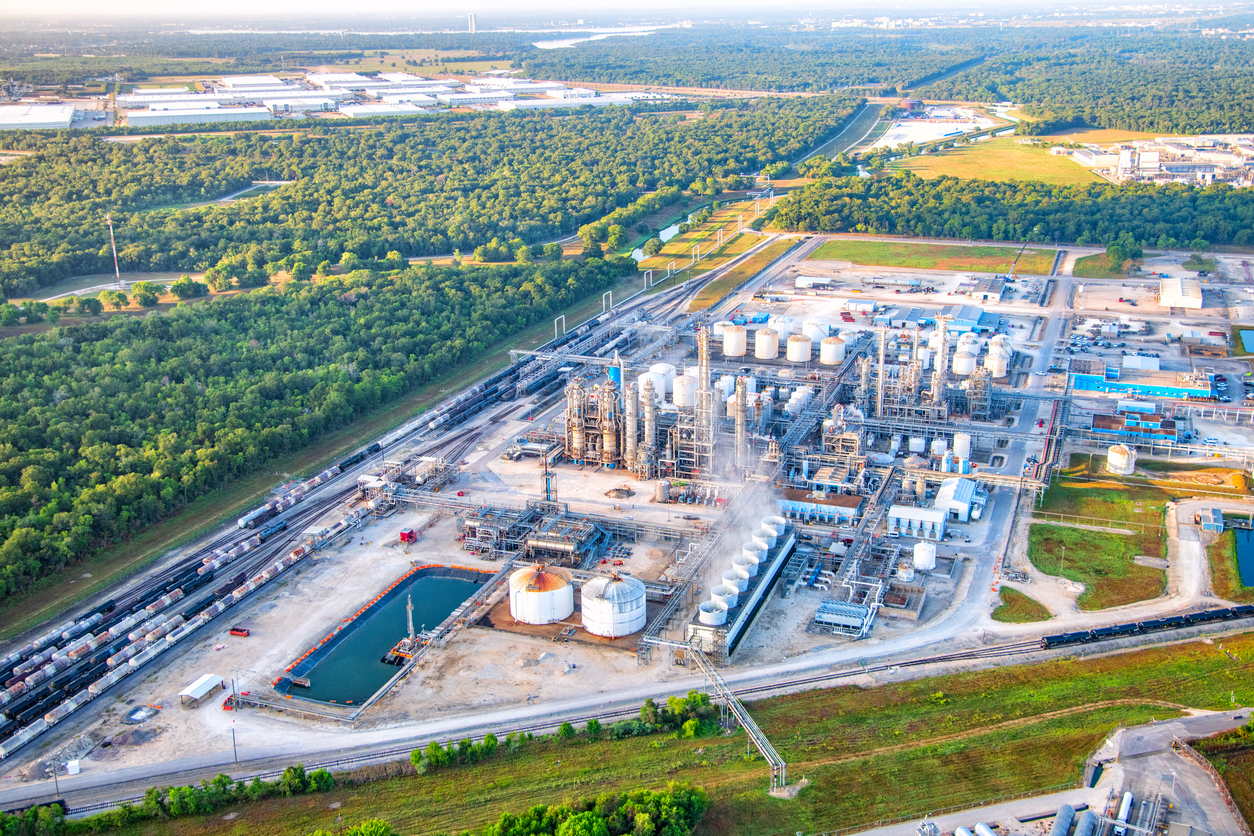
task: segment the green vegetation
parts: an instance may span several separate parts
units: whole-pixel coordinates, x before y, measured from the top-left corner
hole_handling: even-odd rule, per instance
[[[724,275],[703,287],[689,304],[689,311],[704,310],[717,302],[735,287],[748,280],[796,245],[796,241],[788,240],[771,242],[764,248],[728,270]]]
[[[0,168],[0,291],[11,297],[77,275],[110,272],[113,267],[104,215],[111,211],[123,271],[215,270],[227,283],[246,288],[302,263],[309,269],[352,261],[385,269],[408,257],[471,251],[497,237],[511,250],[567,235],[652,192],[679,188],[702,193],[741,182],[740,173],[801,153],[836,130],[854,112],[855,100],[836,95],[801,99],[768,98],[727,102],[695,121],[610,107],[559,115],[549,112],[441,115],[360,130],[314,125],[307,132],[173,137],[118,144],[80,133],[14,132],[3,137],[4,144],[34,152]],[[296,181],[246,201],[173,210],[153,208],[219,197],[266,178]]]
[[[1046,607],[1031,597],[1011,588],[1003,587],[998,591],[1001,603],[993,612],[992,616],[994,620],[1005,623],[1031,623],[1049,620],[1053,616]]]
[[[1191,743],[1193,747],[1209,760],[1222,777],[1241,815],[1247,823],[1254,820],[1254,720],[1235,731]]]
[[[170,515],[194,498],[250,473],[459,366],[468,364],[509,336],[552,315],[552,311],[635,271],[630,259],[462,269],[425,264],[383,278],[367,271],[222,298],[142,319],[127,317],[6,339],[1,357],[0,432],[0,598]]]
[[[1052,240],[1105,245],[1127,231],[1135,241],[1165,247],[1167,238],[1188,241],[1198,236],[1215,243],[1254,243],[1254,195],[1247,190],[1218,186],[1202,189],[1180,184],[1100,183],[1064,186],[1032,182],[999,182],[941,177],[926,179],[908,173],[885,179],[847,177],[823,179],[778,201],[774,223],[777,228],[809,232],[843,232],[1003,241]]]
[[[1200,271],[1215,271],[1216,265],[1214,258],[1204,258],[1198,253],[1193,253],[1182,263],[1182,267],[1189,270]]]
[[[1012,180],[1034,181],[1058,185],[1080,184],[1102,181],[1099,177],[1067,157],[1052,156],[1046,148],[1020,144],[1016,137],[1003,137],[964,145],[940,152],[913,156],[888,163],[888,167],[893,170],[910,171],[925,178],[947,175],[963,179]]]
[[[628,794],[641,788],[664,790],[672,780],[683,779],[705,790],[710,805],[696,832],[705,836],[754,836],[849,827],[899,815],[921,815],[929,809],[1077,781],[1086,755],[1117,724],[1133,725],[1176,715],[1183,706],[1216,710],[1252,700],[1249,658],[1254,654],[1254,634],[1227,638],[1221,646],[1197,642],[1141,651],[963,673],[878,686],[820,689],[749,703],[749,710],[788,762],[792,781],[804,775],[812,784],[790,801],[767,796],[765,764],[756,756],[746,757],[743,734],[686,739],[682,732],[594,739],[585,732],[568,741],[553,737],[499,745],[493,757],[418,774],[410,763],[370,766],[335,776],[336,787],[327,794],[275,798],[235,807],[236,818],[224,820],[222,810],[172,820],[131,824],[119,831],[126,836],[203,836],[247,833],[251,836],[304,836],[317,829],[335,830],[377,817],[402,834],[479,833],[532,804],[560,804],[605,793]],[[885,792],[902,781],[909,775],[911,793]]]
[[[951,78],[931,84],[923,94],[930,97],[991,102],[1007,100],[1023,103],[1023,110],[1039,120],[1022,127],[1044,134],[1077,125],[1171,133],[1239,133],[1254,129],[1254,86],[1248,72],[1254,57],[1254,46],[1242,40],[1201,37],[1174,31],[1136,33],[1088,31],[1066,28],[1049,35],[1040,30],[1020,33],[1043,36],[1036,44],[1026,40],[1020,50],[1009,50]]]
[[[1108,255],[1104,253],[1099,253],[1078,258],[1074,265],[1072,275],[1079,278],[1100,279],[1121,279],[1125,277],[1121,266],[1113,265]]]
[[[814,260],[843,260],[862,265],[887,266],[956,271],[970,271],[996,273],[1007,273],[1014,262],[1019,249],[1004,247],[972,246],[955,246],[886,241],[837,240],[824,243],[807,258]],[[1049,275],[1055,258],[1054,251],[1026,250],[1018,263],[1018,273]]]
[[[1254,587],[1248,587],[1242,584],[1237,561],[1236,531],[1230,529],[1223,532],[1211,543],[1207,546],[1207,553],[1211,574],[1212,588],[1216,596],[1225,600],[1243,603],[1254,603]]]
[[[1155,598],[1164,592],[1167,577],[1163,570],[1134,563],[1132,559],[1141,553],[1135,537],[1081,529],[1034,523],[1029,530],[1029,560],[1042,572],[1082,583],[1086,586],[1077,603],[1081,610],[1097,610]]]
[[[1246,350],[1242,337],[1243,332],[1251,335],[1251,342],[1254,343],[1254,329],[1244,328],[1237,326],[1231,326],[1232,336],[1231,349],[1233,356],[1249,356],[1250,352]]]

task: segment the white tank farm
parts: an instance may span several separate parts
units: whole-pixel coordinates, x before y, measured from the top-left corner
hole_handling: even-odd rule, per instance
[[[936,567],[936,555],[937,551],[935,543],[924,541],[917,542],[913,549],[913,563],[915,571],[933,571]]]
[[[667,363],[656,363],[649,367],[649,372],[661,375],[664,381],[664,387],[663,394],[670,394],[673,390],[673,385],[676,375],[676,369],[674,365]]]
[[[787,360],[793,362],[807,362],[811,359],[812,349],[812,343],[809,337],[797,334],[788,337],[786,356]]]
[[[635,577],[612,575],[595,578],[583,584],[581,594],[582,623],[585,630],[591,634],[608,638],[616,638],[632,634],[644,628],[646,621],[646,592],[644,584]]]
[[[509,602],[511,616],[518,622],[541,625],[562,621],[574,613],[574,588],[569,574],[562,569],[537,564],[520,569],[512,574],[509,581]]]
[[[1106,469],[1114,475],[1129,476],[1135,472],[1137,454],[1134,449],[1127,445],[1117,444],[1108,449]]]
[[[777,359],[779,352],[779,332],[772,328],[766,327],[755,332],[755,358],[760,359]]]
[[[674,388],[673,401],[676,407],[695,407],[696,403],[697,378],[686,375],[674,379]]]
[[[725,357],[742,357],[746,354],[747,334],[745,326],[731,325],[725,329],[723,341],[723,352]]]
[[[836,365],[844,361],[845,357],[845,340],[838,336],[829,336],[821,340],[820,345],[820,363],[827,365]]]
[[[970,459],[972,448],[972,437],[967,433],[955,433],[954,442],[954,454],[957,458]]]
[[[965,347],[961,347],[953,356],[952,368],[955,375],[966,376],[971,374],[975,371],[977,364],[977,358],[975,354]]]

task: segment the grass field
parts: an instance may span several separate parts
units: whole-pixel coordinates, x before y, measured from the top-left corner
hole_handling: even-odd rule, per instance
[[[1055,138],[1077,143],[1095,143],[1102,144],[1115,143],[1137,139],[1152,139],[1162,134],[1148,132],[1142,132],[1111,129],[1073,128],[1048,136]]]
[[[1001,603],[992,614],[994,620],[1004,623],[1031,623],[1049,620],[1053,616],[1046,607],[1031,597],[1016,590],[1003,586],[999,591]]]
[[[1020,144],[1015,137],[1002,137],[978,142],[939,152],[911,157],[890,163],[888,168],[899,171],[911,171],[925,178],[947,175],[967,179],[1034,181],[1062,185],[1100,182],[1101,178],[1066,157],[1053,156],[1044,148]]]
[[[1040,510],[1050,512],[1139,524],[1164,525],[1166,504],[1178,494],[1150,480],[1122,479],[1104,472],[1104,458],[1074,453],[1069,464],[1045,493]],[[1138,536],[1140,553],[1157,557],[1164,556],[1164,533],[1160,532]],[[1196,487],[1183,486],[1180,492],[1189,495],[1196,491]]]
[[[760,251],[729,270],[726,274],[706,285],[694,298],[689,306],[689,311],[693,312],[703,310],[715,304],[734,287],[747,280],[765,268],[772,262],[796,245],[797,241],[790,239],[773,242]]]
[[[833,240],[823,244],[809,256],[807,260],[842,260],[861,265],[997,273],[1006,273],[1014,263],[1019,247],[965,246],[930,244],[917,244],[895,241]],[[1049,275],[1056,257],[1053,251],[1025,250],[1017,268],[1023,274]]]
[[[831,830],[900,815],[917,815],[949,804],[970,804],[1000,795],[1078,781],[1086,755],[1118,724],[1132,725],[1177,716],[1183,707],[1217,709],[1254,698],[1247,659],[1254,655],[1254,635],[1225,638],[1222,647],[1198,642],[1136,652],[979,671],[864,688],[855,686],[809,691],[748,704],[752,714],[788,763],[791,783],[805,776],[812,784],[787,802],[766,795],[766,765],[756,757],[746,759],[744,735],[687,740],[660,735],[616,741],[533,742],[522,750],[470,766],[237,807],[228,821],[222,813],[128,826],[121,834],[164,836],[304,836],[319,827],[337,831],[377,814],[405,834],[430,834],[479,830],[504,812],[639,787],[661,788],[668,780],[684,780],[708,790],[712,804],[697,832],[703,836],[746,836]]]
[[[1195,742],[1192,746],[1210,761],[1224,781],[1241,815],[1247,823],[1254,822],[1254,740],[1247,731],[1245,738],[1238,733],[1223,735],[1216,739]]]
[[[1254,588],[1242,585],[1238,568],[1236,549],[1236,531],[1228,530],[1219,535],[1207,548],[1212,581],[1212,587],[1216,596],[1226,600],[1243,603],[1254,603]]]
[[[1137,537],[1037,523],[1030,526],[1028,554],[1033,565],[1046,574],[1062,577],[1085,584],[1085,590],[1078,598],[1077,605],[1081,610],[1092,611],[1156,598],[1164,592],[1167,577],[1163,570],[1134,563],[1133,558],[1143,552],[1137,547]]]
[[[1073,269],[1073,276],[1081,278],[1102,279],[1120,279],[1125,277],[1121,267],[1117,268],[1111,265],[1109,258],[1105,253],[1100,253],[1082,257],[1076,260]]]

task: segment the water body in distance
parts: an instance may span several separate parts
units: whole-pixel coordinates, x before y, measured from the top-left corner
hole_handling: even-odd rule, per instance
[[[1242,586],[1254,588],[1254,531],[1247,529],[1235,529],[1237,563],[1240,580]]]
[[[370,615],[353,623],[353,632],[305,674],[311,685],[309,689],[294,687],[290,690],[292,696],[328,702],[361,704],[398,672],[399,668],[380,661],[406,633],[406,593],[403,589]],[[413,581],[407,590],[413,597],[415,630],[432,629],[440,623],[460,604],[472,596],[479,585],[470,581],[457,578],[422,576]]]

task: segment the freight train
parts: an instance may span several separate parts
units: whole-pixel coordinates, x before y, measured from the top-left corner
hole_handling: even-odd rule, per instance
[[[1137,622],[1132,622],[1084,631],[1078,631],[1046,636],[1040,640],[1041,649],[1047,649],[1100,641],[1120,637],[1144,634],[1195,625],[1220,621],[1254,618],[1254,605],[1241,605],[1236,607],[1215,609],[1182,615]]]

